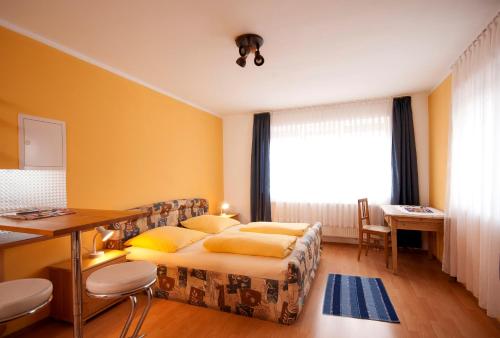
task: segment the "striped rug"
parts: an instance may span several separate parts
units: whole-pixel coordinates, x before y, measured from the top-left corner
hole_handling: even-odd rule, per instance
[[[356,318],[383,321],[394,323],[399,323],[399,320],[381,279],[337,274],[329,274],[328,278],[323,307],[323,314],[329,315],[344,316]]]

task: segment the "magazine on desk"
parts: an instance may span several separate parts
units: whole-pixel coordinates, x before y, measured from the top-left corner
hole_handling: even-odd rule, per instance
[[[76,213],[72,210],[67,208],[34,208],[30,209],[26,209],[18,210],[11,212],[0,214],[0,216],[12,219],[25,220],[33,220],[51,217],[66,215]]]
[[[400,209],[404,212],[412,214],[433,214],[434,212],[431,208],[427,207],[419,206],[400,206]]]

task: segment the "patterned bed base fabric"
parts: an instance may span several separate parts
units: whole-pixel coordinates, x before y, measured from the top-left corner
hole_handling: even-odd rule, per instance
[[[192,217],[202,215],[208,213],[208,200],[199,198],[194,198],[190,199],[179,199],[159,202],[138,207],[130,210],[139,210],[147,212],[146,216],[135,219],[120,222],[110,225],[109,228],[115,230],[113,237],[105,242],[105,247],[109,249],[123,249],[123,243],[129,239],[138,235],[147,230],[162,226],[179,226],[180,222]]]
[[[155,295],[159,297],[246,316],[267,320],[289,325],[296,321],[301,311],[315,275],[320,260],[321,224],[316,222],[304,236],[303,240],[297,243],[288,265],[288,271],[284,273],[282,279],[277,280],[194,269],[183,267],[167,267],[163,265],[158,266],[158,279],[155,289]],[[208,213],[208,203],[206,199],[195,198],[171,200],[155,203],[131,209],[146,211],[147,216],[112,224],[108,227],[116,231],[114,236],[104,244],[107,249],[123,249],[125,241],[147,230],[162,226],[179,226],[180,222],[191,217],[202,215]]]
[[[281,280],[268,279],[181,267],[167,267],[163,265],[158,266],[158,279],[155,289],[155,296],[166,299],[179,301],[195,305],[255,318],[272,321],[288,325],[296,321],[301,311],[315,275],[320,259],[321,224],[317,223],[305,234],[303,242],[297,244],[288,266],[288,270]]]

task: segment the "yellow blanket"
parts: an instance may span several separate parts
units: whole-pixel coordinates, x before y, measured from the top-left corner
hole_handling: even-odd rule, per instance
[[[284,235],[277,235],[250,233],[237,232],[232,232],[228,233],[223,233],[204,240],[204,247],[211,252],[228,253],[283,258],[289,255],[293,249],[296,241],[296,237]]]
[[[302,237],[308,229],[311,224],[305,223],[291,223],[269,222],[253,222],[241,227],[239,231],[271,234],[278,234],[296,236]]]

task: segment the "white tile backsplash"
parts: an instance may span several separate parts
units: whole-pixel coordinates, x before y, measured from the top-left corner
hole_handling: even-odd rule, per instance
[[[65,170],[20,170],[0,169],[0,213],[14,209],[36,207],[58,207],[63,208],[67,206],[66,191],[66,174]]]

